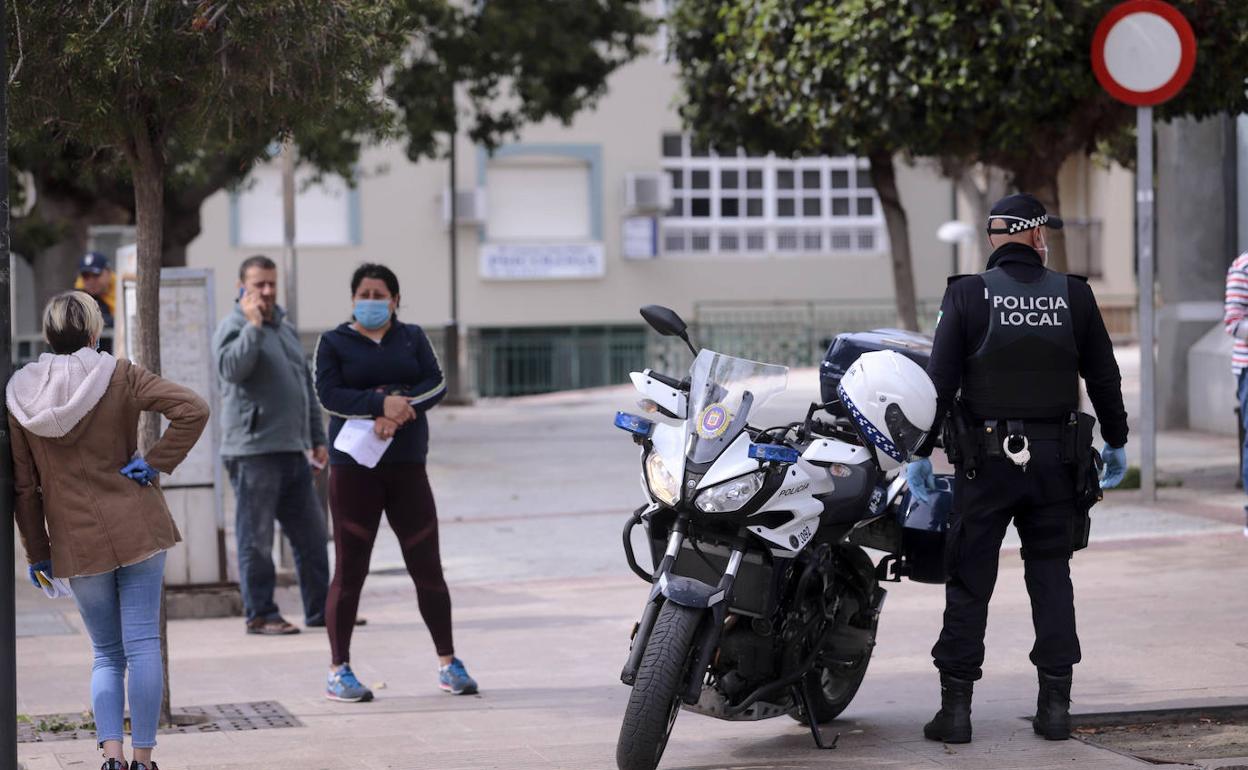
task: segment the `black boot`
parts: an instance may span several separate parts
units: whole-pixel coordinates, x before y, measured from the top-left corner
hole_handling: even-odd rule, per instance
[[[1069,708],[1072,679],[1070,674],[1063,676],[1053,676],[1038,670],[1039,688],[1036,715],[1033,721],[1033,728],[1035,733],[1044,737],[1048,740],[1066,740],[1070,738],[1071,728]]]
[[[925,725],[924,734],[927,739],[949,743],[967,743],[971,741],[972,731],[970,718],[973,687],[973,681],[960,679],[942,672],[940,677],[942,706],[940,710],[930,722]]]

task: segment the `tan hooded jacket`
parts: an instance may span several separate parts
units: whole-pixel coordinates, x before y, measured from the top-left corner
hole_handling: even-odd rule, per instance
[[[137,429],[141,411],[156,411],[171,421],[158,443],[144,456],[149,465],[165,474],[173,471],[196,443],[209,417],[208,405],[193,391],[163,379],[134,364],[85,347],[70,355],[45,354],[16,373],[6,387],[14,467],[15,499],[14,514],[30,564],[51,558],[54,576],[67,577],[98,574],[141,561],[181,540],[158,484],[142,486],[118,472],[138,452]]]

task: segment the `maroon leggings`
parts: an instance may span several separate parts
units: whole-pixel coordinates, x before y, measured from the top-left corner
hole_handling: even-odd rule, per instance
[[[453,655],[450,595],[441,568],[436,509],[424,463],[379,464],[373,469],[355,465],[335,465],[331,467],[329,493],[335,545],[336,565],[327,600],[326,621],[334,666],[350,661],[350,645],[363,585],[368,574],[371,554],[383,510],[400,543],[407,569],[415,585],[420,613],[433,638],[438,655]]]

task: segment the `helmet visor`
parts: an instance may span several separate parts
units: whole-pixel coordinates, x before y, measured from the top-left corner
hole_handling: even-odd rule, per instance
[[[907,458],[922,445],[927,435],[927,431],[921,429],[911,423],[904,413],[900,405],[894,402],[887,406],[885,412],[885,419],[886,427],[894,444],[903,454]]]

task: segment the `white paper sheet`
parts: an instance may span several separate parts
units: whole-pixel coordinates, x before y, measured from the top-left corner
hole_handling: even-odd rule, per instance
[[[346,421],[334,441],[334,448],[349,455],[361,465],[370,468],[375,467],[393,440],[378,438],[374,432],[374,420],[351,419]]]
[[[67,597],[72,597],[73,593],[67,581],[61,578],[49,578],[45,572],[38,570],[35,574],[46,597],[52,599]]]

